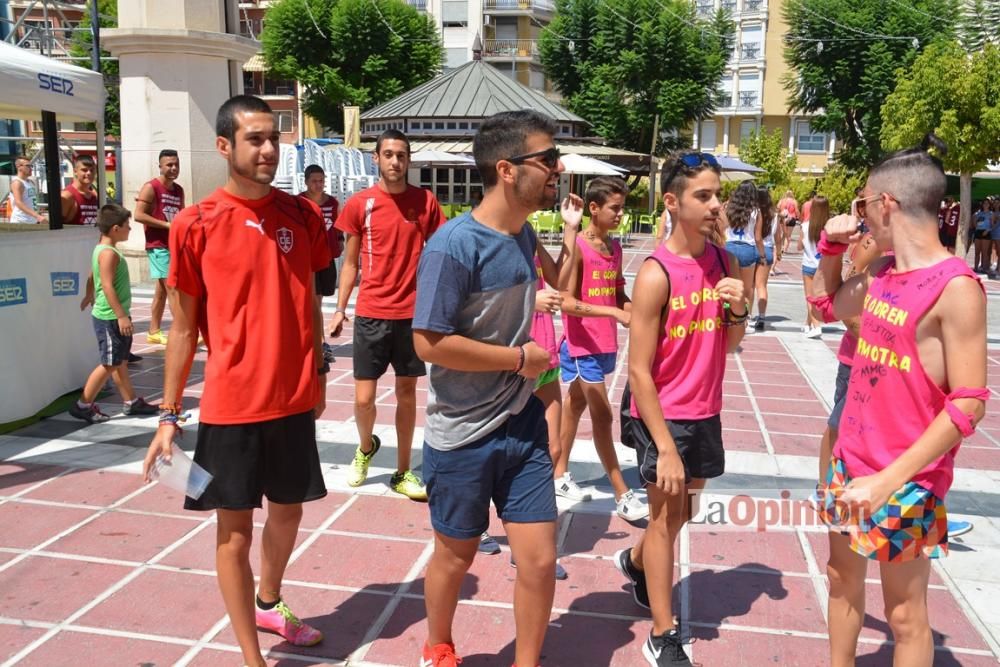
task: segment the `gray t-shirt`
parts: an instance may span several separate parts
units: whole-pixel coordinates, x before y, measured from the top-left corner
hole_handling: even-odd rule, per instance
[[[469,212],[447,223],[432,236],[421,256],[417,274],[417,292],[413,328],[447,334],[454,334],[482,342],[511,347],[529,342],[536,287],[534,260],[536,236],[528,223],[513,237],[478,223]],[[524,408],[535,387],[523,377],[510,371],[486,372],[467,372],[431,365],[430,389],[425,428],[425,442],[436,450],[449,450],[466,445],[488,434]]]

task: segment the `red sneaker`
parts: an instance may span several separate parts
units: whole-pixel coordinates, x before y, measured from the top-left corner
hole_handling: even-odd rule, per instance
[[[453,643],[443,643],[437,644],[432,647],[425,642],[422,653],[422,657],[420,667],[455,667],[462,662],[462,659],[456,655]]]

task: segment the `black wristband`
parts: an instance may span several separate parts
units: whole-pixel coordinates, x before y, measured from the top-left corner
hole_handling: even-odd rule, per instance
[[[330,365],[328,362],[324,362],[324,364],[317,368],[317,375],[323,375],[328,374],[330,370]]]

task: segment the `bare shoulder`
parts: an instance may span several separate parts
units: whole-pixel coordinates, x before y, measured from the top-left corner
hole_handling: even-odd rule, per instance
[[[976,321],[981,322],[985,315],[986,305],[985,291],[980,281],[972,276],[962,275],[950,280],[944,288],[934,307],[943,318],[959,321],[970,324]]]

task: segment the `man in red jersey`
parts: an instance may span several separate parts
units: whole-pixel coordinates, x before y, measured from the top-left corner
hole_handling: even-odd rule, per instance
[[[144,185],[137,196],[134,219],[144,225],[145,245],[150,267],[150,277],[157,281],[151,308],[151,320],[146,339],[148,343],[167,345],[167,337],[160,327],[167,298],[166,282],[170,261],[170,253],[168,245],[170,224],[173,219],[185,206],[184,190],[176,181],[179,174],[179,158],[176,150],[164,149],[159,153],[158,162],[160,175]]]
[[[88,155],[80,155],[74,158],[74,179],[60,194],[62,217],[65,225],[84,225],[95,226],[99,207],[99,200],[94,185],[96,174],[96,165],[94,159]]]
[[[382,443],[373,432],[376,416],[375,397],[378,380],[391,364],[395,374],[397,457],[397,468],[390,481],[390,489],[415,500],[426,500],[427,496],[422,482],[410,469],[411,451],[416,415],[416,386],[418,377],[427,374],[424,362],[415,354],[411,327],[416,295],[416,272],[420,254],[427,240],[444,221],[443,213],[432,192],[407,184],[410,150],[409,139],[399,130],[386,130],[376,141],[375,160],[380,172],[378,184],[351,196],[336,223],[336,228],[349,235],[340,280],[337,311],[331,320],[331,336],[338,336],[346,319],[346,311],[359,268],[362,276],[355,311],[353,354],[355,385],[355,416],[360,442],[347,479],[349,486],[360,486],[367,477],[369,464]]]
[[[316,444],[314,419],[325,406],[325,374],[328,370],[319,354],[323,325],[313,297],[313,273],[329,265],[330,255],[318,209],[310,203],[272,188],[279,152],[279,136],[271,108],[259,98],[239,94],[223,104],[218,113],[216,147],[228,163],[229,181],[197,205],[185,209],[171,222],[170,247],[175,251],[168,278],[174,319],[166,353],[164,397],[158,430],[148,450],[144,465],[146,480],[158,456],[169,459],[172,441],[178,436],[182,392],[193,358],[200,328],[209,349],[194,460],[214,476],[201,498],[185,500],[185,509],[216,510],[218,523],[216,555],[217,579],[246,665],[264,666],[255,626],[277,633],[294,645],[312,645],[322,640],[321,633],[298,620],[280,597],[280,587],[301,520],[303,503],[326,495]],[[254,509],[261,507],[263,495],[269,499],[262,543],[260,583],[254,604],[253,573],[249,561]]]
[[[325,192],[326,178],[324,170],[319,165],[313,164],[306,167],[304,175],[306,189],[298,196],[308,199],[318,206],[323,218],[327,241],[331,252],[332,258],[328,267],[316,273],[315,286],[317,302],[321,308],[322,297],[334,295],[337,287],[337,268],[334,260],[341,255],[343,233],[333,227],[338,214],[339,201]],[[324,341],[323,346],[324,360],[329,363],[334,362],[333,348]]]

